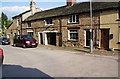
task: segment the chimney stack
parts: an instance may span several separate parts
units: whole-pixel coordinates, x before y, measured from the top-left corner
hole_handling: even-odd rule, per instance
[[[33,15],[35,13],[36,9],[36,3],[32,0],[30,3],[30,9]]]
[[[67,0],[67,3],[66,1],[67,6],[71,6],[76,3],[76,0]]]

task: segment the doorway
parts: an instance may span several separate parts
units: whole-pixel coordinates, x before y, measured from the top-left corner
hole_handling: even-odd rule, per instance
[[[86,46],[87,47],[91,46],[90,45],[90,31],[88,30],[86,30],[85,38],[86,42],[85,40]]]
[[[101,29],[101,48],[105,49],[109,49],[109,29]]]
[[[39,44],[43,44],[43,34],[39,32]]]
[[[56,45],[56,33],[47,33],[47,36],[48,44],[52,45]]]
[[[88,30],[85,30],[85,47],[90,47],[90,37],[91,39],[92,38],[93,41],[94,34],[94,30],[92,30],[92,37],[91,37],[90,36],[90,29],[86,29]]]

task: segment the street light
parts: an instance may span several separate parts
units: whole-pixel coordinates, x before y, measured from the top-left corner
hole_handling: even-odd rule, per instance
[[[90,25],[91,23],[90,32],[90,53],[94,52],[93,51],[93,46],[92,33],[92,0],[90,0]]]

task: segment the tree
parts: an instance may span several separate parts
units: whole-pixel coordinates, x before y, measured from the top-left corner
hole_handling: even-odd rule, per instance
[[[7,28],[7,30],[12,22],[12,20],[7,20],[7,26],[6,26]]]
[[[8,18],[6,14],[2,12],[1,15],[0,24],[2,32],[2,35],[5,36],[6,36],[6,30],[7,30],[9,26],[12,22],[11,20],[8,20]]]

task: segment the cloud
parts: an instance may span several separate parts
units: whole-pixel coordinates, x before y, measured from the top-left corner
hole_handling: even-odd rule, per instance
[[[14,16],[23,12],[29,10],[29,7],[23,6],[10,6],[8,7],[0,7],[0,12],[4,12],[8,17],[10,19]]]

